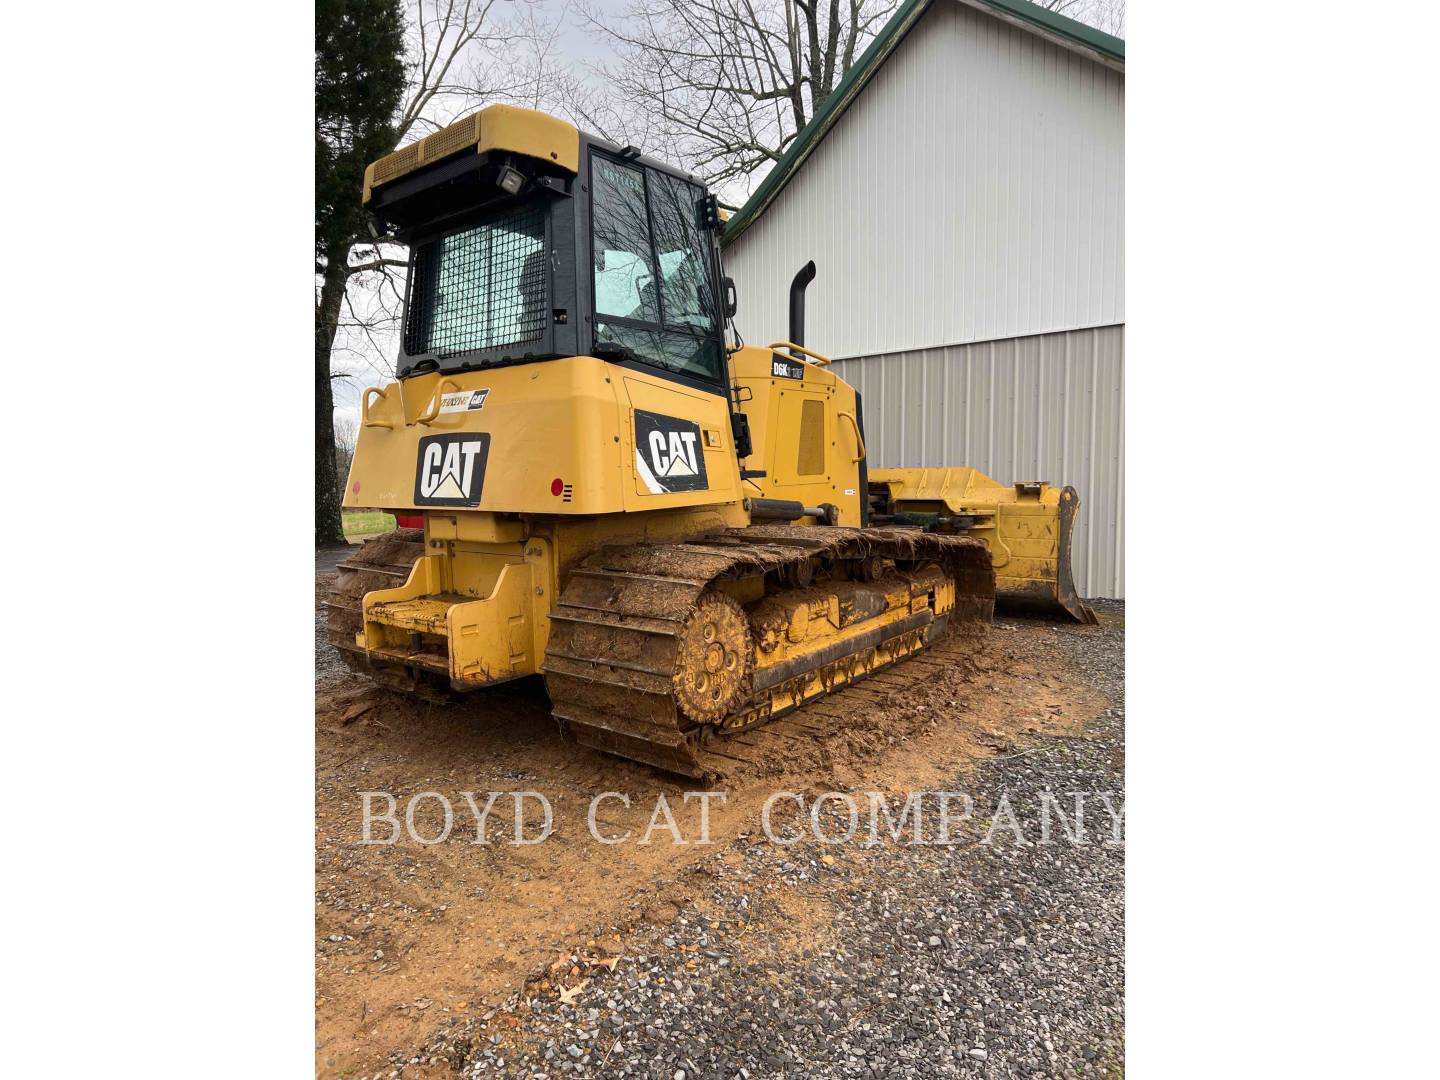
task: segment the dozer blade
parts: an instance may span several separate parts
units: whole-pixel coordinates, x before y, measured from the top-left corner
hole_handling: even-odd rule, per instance
[[[1057,563],[1056,599],[1061,608],[1082,624],[1097,625],[1099,621],[1093,609],[1080,598],[1074,584],[1072,573],[1072,556],[1071,551],[1074,522],[1079,505],[1078,495],[1073,487],[1067,486],[1062,490],[1060,505],[1060,526],[1059,557]]]
[[[746,757],[741,735],[931,646],[951,627],[984,625],[993,615],[995,579],[983,543],[971,538],[908,530],[752,526],[714,534],[684,544],[605,547],[574,570],[553,612],[545,666],[545,681],[563,734],[584,745],[703,781],[720,777]],[[764,596],[745,592],[764,576]],[[832,577],[811,580],[817,565]],[[735,596],[749,596],[744,608]]]
[[[1078,495],[1073,487],[1067,486],[1061,490],[1058,508],[1058,539],[1054,579],[1023,581],[997,574],[997,598],[1007,606],[1053,616],[1068,617],[1083,625],[1098,625],[1098,619],[1092,608],[1081,599],[1075,587],[1072,572],[1072,541],[1075,517],[1079,506]]]
[[[970,467],[873,468],[869,473],[872,520],[950,534],[968,535],[984,542],[995,566],[997,599],[1003,607],[1018,608],[1088,624],[1098,623],[1094,612],[1077,594],[1072,569],[1072,542],[1080,496],[1071,485],[1058,489],[1042,481],[1003,485]]]

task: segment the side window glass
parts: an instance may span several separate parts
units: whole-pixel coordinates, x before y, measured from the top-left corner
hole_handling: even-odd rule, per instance
[[[642,171],[597,156],[592,164],[595,297],[597,315],[609,315],[652,323],[659,323],[659,307]]]
[[[705,250],[696,222],[696,205],[700,197],[698,189],[668,174],[652,173],[650,186],[657,252],[660,266],[663,308],[666,325],[709,333],[715,325],[713,300],[703,255]]]

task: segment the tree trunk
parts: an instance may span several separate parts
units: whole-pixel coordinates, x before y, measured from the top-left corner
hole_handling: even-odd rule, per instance
[[[315,540],[317,547],[345,543],[342,525],[334,430],[334,406],[331,377],[331,352],[347,283],[348,245],[326,252],[326,270],[316,314],[315,344]]]

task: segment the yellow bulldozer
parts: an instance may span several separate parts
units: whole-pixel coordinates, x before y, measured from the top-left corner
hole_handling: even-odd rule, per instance
[[[720,205],[693,176],[540,113],[497,104],[371,164],[362,195],[378,233],[411,248],[397,382],[367,389],[344,505],[392,511],[401,525],[343,561],[329,598],[329,638],[351,665],[387,687],[440,699],[523,676],[542,674],[562,733],[580,743],[694,778],[717,776],[717,740],[773,719],[926,648],[949,629],[989,622],[997,593],[1093,620],[1069,581],[1069,543],[1077,496],[1042,483],[996,484],[970,468],[867,470],[861,397],[804,344],[804,292],[816,270],[805,266],[792,285],[790,341],[763,347],[727,344],[725,327],[736,311],[736,291],[719,264]]]

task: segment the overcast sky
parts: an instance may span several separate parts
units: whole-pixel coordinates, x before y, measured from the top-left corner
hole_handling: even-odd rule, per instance
[[[541,6],[561,13],[563,20],[563,41],[567,54],[583,61],[602,62],[611,56],[608,45],[585,31],[573,10],[570,0],[540,0]],[[603,11],[618,13],[624,11],[626,0],[595,0],[594,6]]]

